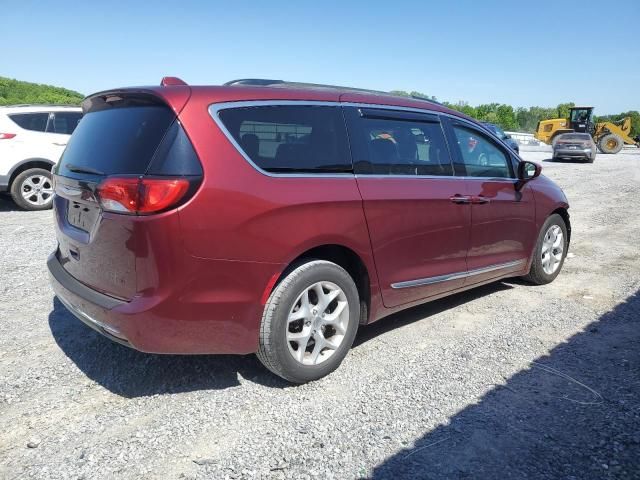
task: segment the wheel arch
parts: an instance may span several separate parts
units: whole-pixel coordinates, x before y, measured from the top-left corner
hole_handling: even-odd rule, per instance
[[[55,162],[45,158],[29,158],[31,159],[26,159],[16,164],[10,172],[9,177],[8,188],[10,189],[13,182],[16,177],[21,173],[29,169],[34,168],[42,168],[50,171],[55,164]]]
[[[552,211],[550,215],[556,214],[560,215],[563,219],[565,223],[567,230],[567,247],[570,243],[571,235],[571,229],[570,216],[568,210],[565,206],[561,206]]]
[[[356,285],[359,294],[361,307],[360,320],[361,325],[367,323],[371,306],[371,276],[366,264],[362,258],[352,249],[344,245],[331,243],[319,245],[309,248],[295,257],[282,271],[271,287],[269,293],[293,270],[306,261],[313,259],[329,261],[338,265],[345,269],[353,279]]]

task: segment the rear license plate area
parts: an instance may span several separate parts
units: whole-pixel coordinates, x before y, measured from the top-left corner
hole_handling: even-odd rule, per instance
[[[98,214],[98,209],[76,202],[70,201],[68,204],[67,219],[68,223],[74,227],[86,232],[90,232],[96,221]]]

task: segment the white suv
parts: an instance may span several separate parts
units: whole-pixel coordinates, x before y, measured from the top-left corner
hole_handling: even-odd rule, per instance
[[[51,175],[51,167],[56,164],[65,148],[69,138],[83,115],[81,107],[37,105],[15,105],[17,106],[0,107],[0,192],[8,191],[17,205],[26,210],[43,210],[51,207],[53,194]]]

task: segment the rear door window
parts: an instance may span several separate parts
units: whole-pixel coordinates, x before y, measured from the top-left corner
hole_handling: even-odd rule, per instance
[[[387,110],[350,108],[347,115],[354,158],[355,173],[360,174],[434,176],[453,176],[453,168],[441,124],[437,115]]]
[[[24,129],[32,131],[41,132],[45,132],[47,127],[47,123],[49,118],[49,113],[26,113],[22,114],[12,114],[8,117],[19,126]]]
[[[266,171],[276,173],[338,173],[353,171],[346,136],[346,132],[340,107],[303,105],[283,106],[274,105],[224,109],[219,112],[220,119],[238,146],[254,165]]]

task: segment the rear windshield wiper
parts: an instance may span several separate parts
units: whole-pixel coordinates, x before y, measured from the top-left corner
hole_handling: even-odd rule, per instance
[[[77,173],[85,173],[97,175],[105,175],[105,173],[99,170],[84,166],[78,166],[70,164],[68,164],[64,166],[70,171]]]

